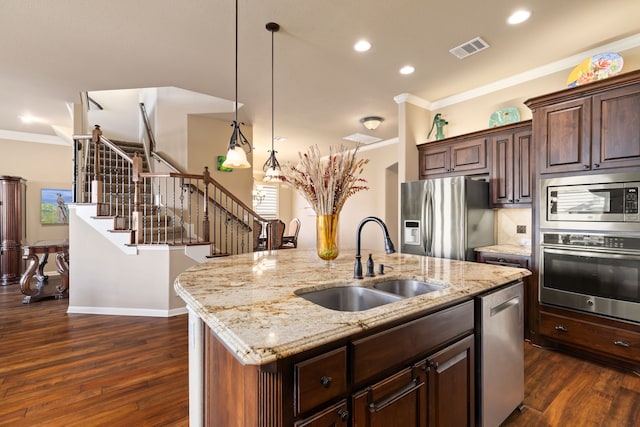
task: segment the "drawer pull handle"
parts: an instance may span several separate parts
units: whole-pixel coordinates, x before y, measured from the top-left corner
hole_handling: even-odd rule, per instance
[[[614,340],[614,345],[615,345],[627,348],[631,346],[630,345],[628,342],[620,340],[616,340],[615,342]]]
[[[320,381],[323,387],[327,388],[331,385],[332,379],[333,378],[326,376],[322,376],[324,377],[321,377]]]
[[[406,385],[391,395],[384,398],[377,403],[373,403],[373,402],[369,404],[369,412],[378,412],[397,401],[413,392],[425,384],[416,378]]]
[[[347,420],[349,416],[349,412],[346,410],[340,410],[339,412],[338,410],[338,415],[341,421],[347,421]]]
[[[568,332],[568,329],[565,327],[561,325],[556,325],[555,328],[556,331],[563,332],[565,333]]]

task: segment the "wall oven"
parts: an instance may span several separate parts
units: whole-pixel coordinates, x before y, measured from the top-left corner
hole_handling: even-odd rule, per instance
[[[541,228],[582,230],[593,231],[640,231],[639,195],[640,185],[640,172],[628,172],[626,173],[588,175],[554,178],[541,180],[540,206],[545,210],[541,210],[540,223]]]
[[[540,302],[604,315],[631,321],[640,322],[640,235],[591,234],[567,232],[545,232],[541,234],[540,292]]]

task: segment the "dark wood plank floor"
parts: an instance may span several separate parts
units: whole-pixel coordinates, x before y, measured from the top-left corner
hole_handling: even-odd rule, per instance
[[[50,300],[23,305],[19,287],[0,287],[0,426],[188,426],[188,378],[187,317],[157,318],[66,314],[67,300]],[[640,376],[617,370],[525,344],[525,409],[521,412],[515,412],[502,427],[527,426],[577,427],[592,426],[605,427],[640,426]]]
[[[188,368],[187,315],[168,318],[66,314],[68,300],[49,300],[23,305],[18,285],[0,287],[0,426],[188,426]]]

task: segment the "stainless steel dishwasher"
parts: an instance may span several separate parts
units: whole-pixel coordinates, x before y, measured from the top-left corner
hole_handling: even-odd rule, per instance
[[[479,330],[478,350],[479,376],[477,397],[478,401],[478,415],[479,425],[485,427],[497,427],[507,418],[514,409],[521,407],[524,397],[524,365],[523,286],[521,281],[480,296],[476,299]]]

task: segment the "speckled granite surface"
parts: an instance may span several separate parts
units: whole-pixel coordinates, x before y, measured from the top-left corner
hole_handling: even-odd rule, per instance
[[[477,252],[486,252],[506,254],[510,254],[524,256],[531,256],[531,246],[520,245],[506,244],[496,245],[473,248]]]
[[[242,363],[257,365],[265,364],[321,345],[445,303],[474,295],[530,274],[529,270],[402,254],[386,255],[382,252],[373,254],[377,272],[378,264],[384,263],[387,274],[361,280],[352,279],[355,252],[344,251],[331,265],[321,261],[313,250],[293,249],[289,250],[268,251],[214,259],[192,267],[179,275],[174,285],[178,294],[217,335]],[[348,285],[372,286],[375,282],[398,278],[415,279],[440,283],[446,285],[444,289],[359,312],[343,312],[331,310],[307,301],[295,294],[324,288]],[[363,251],[363,263],[366,272],[366,255]]]

